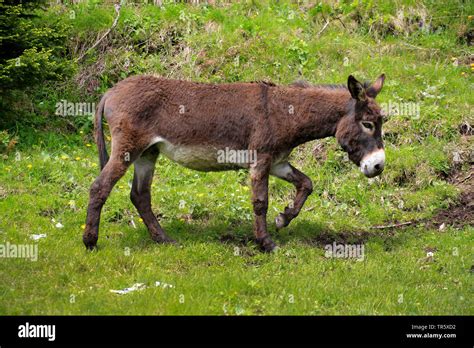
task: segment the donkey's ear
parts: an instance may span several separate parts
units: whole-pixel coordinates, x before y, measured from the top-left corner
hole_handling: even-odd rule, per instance
[[[366,99],[366,94],[364,86],[351,75],[349,75],[348,80],[348,88],[351,94],[352,98],[353,98],[359,101],[365,101]]]
[[[385,74],[381,74],[378,78],[367,90],[367,95],[370,97],[375,98],[381,90],[383,86],[385,78]]]

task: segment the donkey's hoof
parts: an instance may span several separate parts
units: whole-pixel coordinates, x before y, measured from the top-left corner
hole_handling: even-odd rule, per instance
[[[86,246],[86,250],[92,251],[97,250],[97,242],[93,242],[87,243],[89,242],[84,241],[84,245]]]
[[[290,222],[286,216],[282,213],[280,213],[275,219],[275,224],[277,229],[280,229],[285,227],[288,226],[289,222]]]
[[[165,235],[161,235],[157,236],[154,236],[152,239],[156,242],[160,244],[169,244],[176,245],[178,244],[177,241]]]
[[[262,251],[268,253],[272,252],[276,252],[278,250],[278,246],[267,236],[259,240],[257,240],[257,242],[259,246]]]
[[[98,238],[94,236],[88,235],[83,235],[83,242],[86,248],[86,249],[91,251],[97,248],[97,242]]]
[[[178,242],[175,240],[171,238],[167,237],[163,242],[165,244],[178,245]]]

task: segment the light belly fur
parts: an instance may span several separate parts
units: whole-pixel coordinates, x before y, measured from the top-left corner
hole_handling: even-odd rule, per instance
[[[161,137],[155,137],[150,145],[150,146],[154,145],[158,146],[159,151],[169,159],[185,167],[200,171],[215,171],[232,170],[244,168],[249,168],[249,163],[238,163],[218,162],[218,148],[210,146],[203,146],[195,145],[197,146],[176,145]]]

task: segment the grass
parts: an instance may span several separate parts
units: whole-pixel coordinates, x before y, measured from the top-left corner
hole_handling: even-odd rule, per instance
[[[472,226],[455,228],[448,225],[442,232],[428,222],[393,231],[371,229],[375,225],[418,220],[428,221],[436,212],[455,203],[460,191],[444,178],[455,170],[465,171],[469,166],[469,152],[473,145],[471,137],[460,137],[458,126],[465,121],[472,125],[473,77],[469,64],[470,48],[456,41],[457,26],[467,22],[464,17],[447,22],[443,30],[396,35],[380,35],[366,27],[353,28],[349,17],[345,18],[347,29],[334,20],[320,36],[316,35],[325,23],[315,11],[292,4],[271,2],[267,5],[233,4],[226,8],[168,4],[162,9],[150,6],[127,6],[107,49],[96,52],[78,67],[77,80],[45,87],[34,95],[34,102],[53,107],[61,99],[93,100],[115,81],[136,73],[156,73],[171,77],[213,82],[267,79],[286,84],[302,76],[313,82],[344,83],[350,73],[371,80],[384,71],[388,79],[378,102],[412,101],[420,104],[420,117],[392,116],[384,127],[388,167],[380,178],[368,180],[347,160],[333,138],[307,144],[292,153],[292,163],[313,179],[315,189],[300,216],[286,229],[276,233],[271,222],[292,198],[293,187],[272,177],[269,216],[270,232],[282,249],[275,255],[260,254],[252,243],[244,241],[251,236],[252,219],[248,176],[245,172],[201,173],[182,168],[162,157],[158,160],[153,187],[153,206],[168,234],[179,241],[180,247],[154,245],[129,198],[131,171],[116,185],[102,212],[98,252],[86,252],[81,240],[90,184],[98,174],[97,157],[88,119],[76,120],[77,131],[54,130],[44,119],[39,130],[23,126],[18,131],[19,145],[0,162],[0,243],[38,244],[39,260],[35,262],[26,259],[0,258],[0,314],[141,314],[150,315],[201,314],[234,315],[265,314],[367,315],[388,314],[472,314]],[[62,16],[72,24],[72,37],[88,45],[112,22],[113,9],[91,3],[77,6],[74,21],[59,6],[50,9],[45,20]],[[363,261],[325,257],[324,239],[340,240],[348,234],[350,243],[364,243],[365,256]],[[90,75],[96,90],[73,84],[101,65],[104,71]],[[149,288],[120,296],[109,291],[129,287],[136,283],[145,283]],[[150,38],[148,51],[124,49],[124,41],[136,45]],[[389,2],[379,3],[381,14],[395,13]],[[443,9],[425,3],[433,17],[444,15]],[[155,281],[173,284],[173,288],[154,287]],[[453,162],[453,152],[460,152],[463,164]],[[48,237],[32,242],[31,234],[44,234]],[[427,250],[434,250],[434,261],[426,260]],[[450,1],[445,8],[461,8],[458,2]],[[473,9],[463,7],[460,15],[467,17]],[[122,67],[126,57],[132,62],[129,70]],[[36,117],[52,117],[47,108]],[[399,6],[417,6],[410,2],[397,2]],[[322,150],[313,155],[313,149],[318,143]],[[454,67],[453,57],[462,62]],[[165,33],[162,43],[157,32]],[[359,232],[368,237],[360,241]]]
[[[443,232],[422,227],[407,229],[393,234],[374,234],[365,245],[365,260],[325,259],[323,247],[315,244],[315,237],[329,230],[334,233],[383,222],[398,203],[386,198],[384,204],[376,209],[382,192],[395,193],[368,183],[354,168],[349,174],[358,184],[342,179],[337,190],[318,181],[316,190],[333,190],[337,202],[313,195],[306,204],[317,207],[314,211],[303,213],[288,229],[273,235],[282,247],[277,255],[260,254],[252,243],[242,244],[237,241],[251,234],[249,195],[245,177],[238,173],[197,173],[180,167],[164,159],[159,160],[153,191],[155,205],[163,216],[163,225],[170,235],[180,241],[181,247],[154,245],[128,198],[131,172],[119,182],[104,209],[98,252],[86,252],[81,241],[88,187],[97,172],[95,151],[85,145],[68,147],[55,152],[33,151],[17,162],[13,159],[1,168],[3,197],[0,203],[2,233],[10,243],[30,244],[30,235],[45,233],[47,237],[38,241],[39,259],[35,262],[24,259],[2,259],[0,312],[6,314],[465,314],[472,313],[472,299],[469,295],[472,228],[457,229],[449,228]],[[151,288],[121,296],[108,292],[138,283],[153,285],[156,280],[172,284],[174,288]],[[288,185],[272,181],[272,208],[282,209],[284,200],[292,191]],[[450,189],[440,187],[405,199],[411,204],[420,195],[424,200],[418,204],[436,204]],[[426,248],[436,248],[435,262],[425,262]],[[219,238],[230,234],[237,240],[222,244]],[[129,224],[133,218],[137,229]],[[65,227],[55,228],[57,221]]]

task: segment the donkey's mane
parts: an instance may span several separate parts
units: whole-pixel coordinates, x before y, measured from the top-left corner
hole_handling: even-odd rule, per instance
[[[333,90],[336,89],[347,89],[347,86],[344,84],[314,84],[309,82],[305,80],[297,80],[292,83],[289,86],[301,88],[307,89],[305,88],[327,89]],[[271,87],[273,87],[277,86],[276,84],[270,81],[266,80],[258,80],[254,81],[251,81],[251,83],[260,84]],[[367,81],[366,81],[362,83],[364,88],[366,88],[370,87],[371,83]]]
[[[258,80],[254,81],[250,81],[252,82],[250,83],[261,84],[272,87],[276,86],[276,84],[270,81],[264,80]]]

